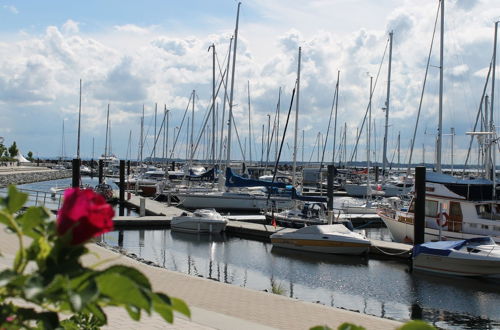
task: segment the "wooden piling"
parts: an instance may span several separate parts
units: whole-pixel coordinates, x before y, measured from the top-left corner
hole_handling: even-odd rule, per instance
[[[80,159],[78,158],[76,158],[72,160],[72,187],[75,188],[80,186]]]
[[[425,185],[426,177],[426,167],[420,166],[416,167],[415,174],[415,195],[416,193],[415,202],[414,230],[414,244],[420,244],[424,243],[425,223],[425,193],[426,183]]]
[[[119,177],[119,215],[122,216],[124,215],[125,203],[125,162],[124,160],[120,160]]]

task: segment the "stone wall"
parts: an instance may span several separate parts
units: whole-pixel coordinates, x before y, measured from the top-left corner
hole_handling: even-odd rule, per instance
[[[51,170],[49,171],[31,172],[21,173],[14,173],[16,172],[1,174],[0,177],[0,187],[5,187],[11,184],[15,184],[16,185],[36,182],[53,180],[72,177],[72,170],[59,170],[55,171]]]

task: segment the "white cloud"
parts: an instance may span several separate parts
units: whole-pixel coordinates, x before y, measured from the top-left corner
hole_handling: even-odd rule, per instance
[[[79,23],[69,19],[64,23],[62,27],[62,31],[66,34],[77,34],[79,31]]]
[[[19,10],[13,5],[3,5],[3,8],[14,14],[19,14]]]
[[[114,28],[116,31],[128,33],[141,34],[146,34],[150,32],[148,28],[144,28],[133,24],[126,24],[124,25],[115,25]]]

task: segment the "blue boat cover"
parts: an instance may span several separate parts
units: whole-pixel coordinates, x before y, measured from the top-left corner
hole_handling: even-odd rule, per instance
[[[452,249],[456,249],[461,247],[467,240],[459,240],[457,241],[447,241],[429,242],[417,245],[414,246],[413,251],[413,258],[422,253],[433,255],[448,256],[451,252]]]
[[[326,203],[327,202],[327,198],[326,197],[308,196],[304,196],[300,194],[298,194],[295,188],[292,188],[292,199],[296,200],[305,201],[322,203]]]
[[[493,185],[492,181],[487,179],[482,178],[478,179],[469,179],[467,180],[461,179],[445,174],[434,172],[428,171],[430,172],[426,172],[426,181],[431,182],[445,184],[451,184],[474,185]]]
[[[245,178],[234,173],[231,168],[227,167],[226,170],[226,180],[225,185],[228,187],[253,187],[260,186],[280,188],[286,188],[288,184],[281,182],[275,182],[260,180]]]

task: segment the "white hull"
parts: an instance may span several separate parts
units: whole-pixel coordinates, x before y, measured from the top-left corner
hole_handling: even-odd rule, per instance
[[[414,239],[414,229],[413,220],[409,223],[401,222],[392,217],[387,215],[383,212],[378,212],[378,214],[381,218],[389,230],[394,241],[404,243],[412,243]],[[442,229],[440,234],[440,230],[427,227],[425,227],[424,234],[424,238],[425,242],[441,240],[456,240],[467,239],[487,235],[489,233],[480,234],[482,233],[472,234],[460,232],[455,232]],[[498,244],[500,243],[500,237],[496,236],[493,236],[494,241]],[[441,233],[441,239],[439,238]]]
[[[417,256],[413,261],[413,269],[448,275],[475,277],[496,277],[500,276],[500,260],[495,260],[493,261],[481,259],[473,259],[457,258],[450,256],[441,256],[422,253]]]
[[[298,229],[284,229],[270,236],[271,243],[276,247],[298,250],[309,252],[314,252],[334,254],[359,255],[366,253],[369,249],[371,244],[369,240],[357,233],[351,232],[340,223],[335,225],[317,225],[305,227]]]
[[[177,195],[183,206],[188,209],[213,208],[220,210],[249,210],[256,211],[270,207],[272,205],[279,209],[285,209],[293,207],[294,202],[291,198],[281,197],[271,197],[268,202],[267,196],[247,194],[229,193],[217,193],[195,194],[181,194],[183,193]]]
[[[213,209],[200,209],[195,211],[192,215],[183,214],[183,215],[172,218],[171,223],[171,229],[175,231],[193,232],[200,233],[219,233],[222,231],[224,231],[227,224],[227,219],[223,217]]]

